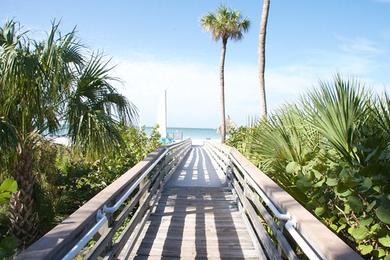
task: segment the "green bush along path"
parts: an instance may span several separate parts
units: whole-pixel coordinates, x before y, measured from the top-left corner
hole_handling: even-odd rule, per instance
[[[263,120],[248,127],[241,127],[230,133],[229,144],[236,147],[314,214],[325,224],[365,257],[377,259],[389,258],[390,250],[390,102],[388,94],[376,96],[360,82],[355,80],[345,80],[339,74],[330,82],[321,82],[317,88],[305,94],[299,103],[284,106],[270,116],[268,120]]]

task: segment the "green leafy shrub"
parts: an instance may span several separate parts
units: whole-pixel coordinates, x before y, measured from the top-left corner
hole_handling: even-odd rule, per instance
[[[390,228],[390,171],[389,98],[386,94],[381,98],[374,96],[357,81],[345,81],[339,75],[330,83],[321,83],[319,88],[310,92],[304,96],[300,104],[282,108],[265,120],[252,127],[242,128],[232,133],[228,143],[236,147],[247,156],[282,187],[291,194],[335,232],[365,257],[370,258],[381,259],[390,254],[389,232]]]
[[[54,175],[45,175],[45,186],[44,191],[48,194],[44,197],[49,198],[54,208],[54,217],[52,220],[52,224],[49,229],[54,225],[72,213],[103,189],[137,163],[147,156],[147,154],[155,150],[160,144],[160,137],[156,129],[153,130],[151,135],[147,136],[144,129],[132,128],[124,128],[120,129],[123,142],[116,152],[109,153],[101,159],[94,161],[90,161],[82,157],[63,147],[57,147],[57,156],[55,160],[55,165],[56,169],[51,170]]]
[[[43,235],[72,213],[134,165],[160,146],[160,136],[155,127],[152,132],[148,137],[143,129],[123,127],[120,132],[123,139],[123,144],[118,148],[116,152],[107,153],[106,156],[96,161],[90,161],[76,152],[64,146],[43,139],[37,144],[39,147],[34,154],[35,165],[34,172],[38,172],[34,190],[34,198],[39,216],[39,235]],[[0,187],[0,258],[12,256],[15,252],[17,245],[17,240],[9,234],[9,222],[7,216],[10,193],[16,191],[16,182],[6,179]]]
[[[7,210],[9,203],[10,198],[12,193],[17,191],[17,184],[15,180],[11,179],[4,179],[0,186],[0,259],[9,258],[14,254],[17,246],[17,242],[15,238],[10,233],[8,227],[8,219],[6,216]]]

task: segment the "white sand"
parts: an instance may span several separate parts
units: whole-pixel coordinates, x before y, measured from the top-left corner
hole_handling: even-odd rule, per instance
[[[220,142],[220,140],[218,139],[208,139],[210,140],[202,139],[192,139],[192,145],[203,145],[205,141],[213,141]]]

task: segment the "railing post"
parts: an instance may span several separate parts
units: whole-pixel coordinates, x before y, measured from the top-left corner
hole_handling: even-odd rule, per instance
[[[228,183],[227,183],[229,188],[233,190],[232,179],[233,181],[233,176],[232,161],[230,157],[230,155],[228,156],[229,160],[229,163],[227,168],[226,177]]]

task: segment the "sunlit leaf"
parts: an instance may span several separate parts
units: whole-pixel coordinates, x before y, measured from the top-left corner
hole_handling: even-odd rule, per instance
[[[352,235],[354,239],[358,241],[361,240],[365,239],[368,235],[368,231],[369,231],[366,227],[362,226],[357,226],[359,227],[351,227],[348,229],[348,233]]]
[[[386,247],[390,247],[390,235],[387,234],[386,236],[382,237],[381,237],[378,239],[379,243],[383,244],[382,245]]]
[[[358,248],[362,255],[366,255],[372,252],[373,250],[373,246],[371,245],[360,245]]]

